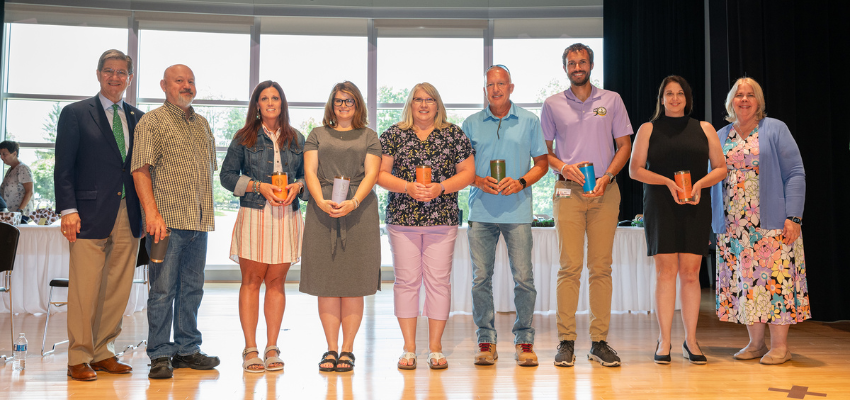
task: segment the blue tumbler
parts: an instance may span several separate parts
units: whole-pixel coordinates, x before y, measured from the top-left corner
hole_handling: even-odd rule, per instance
[[[580,170],[584,176],[585,180],[583,187],[584,193],[592,193],[596,185],[596,181],[593,163],[589,162],[584,162],[577,165]]]

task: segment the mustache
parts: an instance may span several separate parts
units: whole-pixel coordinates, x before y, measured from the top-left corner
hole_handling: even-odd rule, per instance
[[[184,93],[192,95],[194,95],[194,92],[190,89],[184,89],[179,92],[179,93],[183,94]]]

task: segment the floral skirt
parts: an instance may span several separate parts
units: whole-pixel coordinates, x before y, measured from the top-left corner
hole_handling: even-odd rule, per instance
[[[720,320],[750,325],[754,323],[764,323],[780,325],[793,324],[811,318],[808,294],[802,235],[790,246],[782,243],[782,229],[766,230],[751,225],[738,228],[733,223],[725,234],[718,234],[716,309]]]

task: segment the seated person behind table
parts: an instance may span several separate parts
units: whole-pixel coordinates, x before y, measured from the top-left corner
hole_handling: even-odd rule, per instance
[[[10,167],[6,172],[0,185],[0,194],[5,200],[10,211],[15,212],[20,212],[22,215],[21,223],[26,223],[30,219],[25,216],[32,210],[33,184],[34,186],[33,176],[30,168],[19,160],[19,143],[7,140],[0,143],[0,158],[4,163]]]

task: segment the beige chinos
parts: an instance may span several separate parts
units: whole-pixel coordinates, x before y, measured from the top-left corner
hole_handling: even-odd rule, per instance
[[[559,241],[560,267],[557,277],[557,307],[558,340],[577,340],[575,315],[579,297],[580,279],[584,261],[585,234],[587,238],[587,261],[589,276],[590,318],[590,333],[592,341],[607,340],[610,318],[612,287],[611,271],[613,242],[619,215],[620,192],[616,181],[608,185],[603,196],[587,198],[581,195],[584,191],[579,183],[568,181],[557,181],[555,188],[571,189],[570,198],[554,197],[553,202],[555,225]]]
[[[109,236],[103,239],[79,239],[70,245],[70,263],[68,297],[68,336],[69,340],[68,365],[97,362],[115,356],[114,341],[122,331],[123,313],[127,305],[131,289],[138,252],[140,239],[134,238],[130,227],[125,198],[120,204],[115,224]]]

